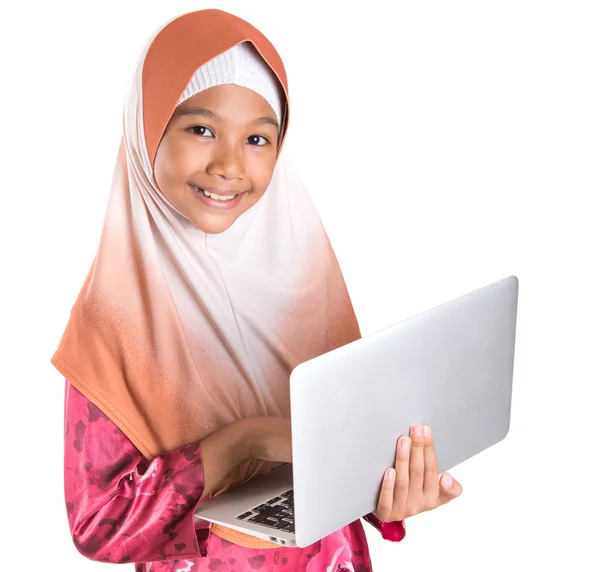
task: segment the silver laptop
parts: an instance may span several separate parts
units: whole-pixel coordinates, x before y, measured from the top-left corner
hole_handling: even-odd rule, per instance
[[[281,545],[305,547],[376,509],[384,470],[394,464],[396,440],[402,434],[407,434],[411,424],[422,423],[432,426],[440,474],[500,441],[508,434],[510,420],[518,290],[518,277],[509,276],[390,327],[298,365],[290,377],[292,444],[292,461],[198,505],[196,516]]]

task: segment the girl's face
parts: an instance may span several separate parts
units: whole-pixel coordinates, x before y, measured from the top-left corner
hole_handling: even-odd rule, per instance
[[[252,90],[234,85],[220,85],[205,90],[188,99],[175,109],[158,148],[154,165],[154,174],[159,188],[178,210],[200,229],[209,234],[221,233],[230,227],[238,217],[258,201],[264,194],[271,180],[277,157],[278,129],[275,113],[265,99]]]

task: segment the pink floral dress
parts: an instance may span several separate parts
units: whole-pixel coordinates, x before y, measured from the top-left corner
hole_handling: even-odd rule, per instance
[[[101,562],[134,564],[136,572],[174,572],[193,571],[232,572],[260,571],[317,572],[371,572],[372,568],[365,533],[359,519],[306,548],[283,547],[260,549],[240,547],[211,533],[211,523],[194,518],[194,511],[203,495],[204,477],[200,444],[196,443],[167,453],[148,462],[116,425],[67,381],[65,396],[65,499],[71,533],[77,550],[87,558]],[[382,523],[372,513],[362,517],[381,532],[383,538],[392,541],[401,541],[405,535],[404,521]]]

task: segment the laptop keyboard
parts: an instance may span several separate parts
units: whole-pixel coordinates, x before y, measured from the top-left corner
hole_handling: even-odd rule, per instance
[[[246,512],[237,516],[236,518],[245,521],[259,524],[280,530],[293,533],[294,531],[294,517],[293,490],[291,489],[283,493],[274,497]]]

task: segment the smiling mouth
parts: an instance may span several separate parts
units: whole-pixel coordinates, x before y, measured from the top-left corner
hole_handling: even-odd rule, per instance
[[[237,193],[225,194],[218,194],[205,189],[203,189],[190,183],[190,186],[196,193],[201,194],[214,200],[225,202],[230,201],[234,199],[244,192]]]

